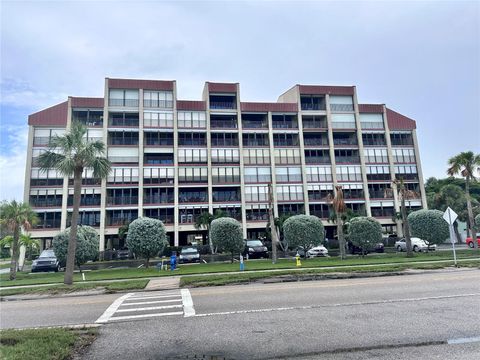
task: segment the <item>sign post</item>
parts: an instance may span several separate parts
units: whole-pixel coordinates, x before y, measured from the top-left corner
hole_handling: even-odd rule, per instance
[[[457,265],[456,253],[455,248],[455,235],[453,225],[458,216],[449,206],[444,213],[443,216],[444,220],[449,224],[450,235],[450,239],[452,244],[454,259],[455,268]]]

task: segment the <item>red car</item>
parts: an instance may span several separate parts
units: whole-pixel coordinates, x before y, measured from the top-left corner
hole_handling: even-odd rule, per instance
[[[472,237],[468,237],[467,239],[466,237],[466,243],[468,247],[473,248],[474,248],[474,243],[472,239]],[[479,248],[480,246],[480,237],[477,237],[477,244]]]

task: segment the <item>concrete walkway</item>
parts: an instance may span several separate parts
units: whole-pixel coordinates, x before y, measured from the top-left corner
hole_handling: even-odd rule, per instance
[[[180,277],[178,276],[172,277],[174,276],[169,276],[171,277],[165,277],[161,278],[151,279],[144,289],[144,290],[148,291],[159,290],[165,290],[178,289],[179,287],[180,281]]]

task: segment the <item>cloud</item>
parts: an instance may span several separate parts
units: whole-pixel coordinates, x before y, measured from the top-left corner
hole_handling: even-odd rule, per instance
[[[26,152],[28,140],[28,129],[26,125],[24,126],[6,126],[4,134],[7,134],[7,139],[9,146],[9,152],[3,151],[0,154],[0,199],[5,200],[12,200],[14,199],[23,201],[23,192],[25,175],[26,159]]]

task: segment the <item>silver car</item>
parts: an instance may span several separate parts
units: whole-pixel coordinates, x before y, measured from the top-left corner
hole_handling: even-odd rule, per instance
[[[424,251],[433,250],[437,249],[435,244],[431,245],[429,245],[423,240],[419,238],[413,237],[411,239],[412,247],[413,251],[417,252]],[[405,238],[402,238],[402,239],[395,242],[395,247],[398,252],[406,251],[406,242]]]

